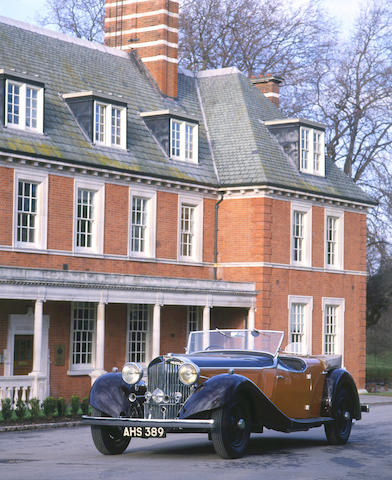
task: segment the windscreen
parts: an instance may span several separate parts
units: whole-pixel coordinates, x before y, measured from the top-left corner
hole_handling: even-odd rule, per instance
[[[187,352],[190,354],[195,352],[221,350],[248,351],[256,351],[268,353],[275,356],[280,348],[284,333],[281,331],[259,330],[225,330],[215,329],[217,330],[191,332],[189,336]]]

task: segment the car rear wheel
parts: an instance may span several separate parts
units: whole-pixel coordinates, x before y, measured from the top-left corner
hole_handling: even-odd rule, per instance
[[[325,432],[329,444],[336,445],[341,445],[347,443],[351,432],[352,422],[352,401],[350,393],[347,388],[343,387],[337,393],[334,406],[333,407],[333,412],[334,422],[325,425]]]
[[[249,415],[246,401],[238,397],[234,401],[223,407],[213,411],[211,416],[215,421],[215,426],[211,433],[211,437],[216,453],[223,458],[241,458],[248,444],[250,435],[250,426]]]
[[[123,428],[119,427],[103,427],[92,425],[91,430],[92,438],[95,446],[99,452],[105,455],[112,455],[124,453],[130,442],[130,437],[123,437]],[[107,416],[100,411],[92,407],[92,416],[99,417],[103,417]]]

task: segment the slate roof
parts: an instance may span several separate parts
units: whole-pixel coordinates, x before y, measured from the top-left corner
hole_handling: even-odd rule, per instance
[[[45,84],[45,113],[44,136],[0,126],[0,151],[25,154],[73,163],[111,168],[166,179],[173,179],[217,187],[255,185],[268,185],[304,191],[373,204],[371,199],[331,162],[326,160],[326,178],[300,173],[265,126],[264,121],[283,118],[282,113],[235,68],[200,73],[195,77],[189,74],[179,73],[178,100],[163,97],[142,64],[131,54],[0,17],[0,69],[22,77],[34,78]],[[93,90],[128,104],[127,133],[127,150],[95,146],[85,137],[62,96],[62,94]],[[169,159],[147,128],[139,113],[166,110],[199,119],[199,163],[195,164]]]

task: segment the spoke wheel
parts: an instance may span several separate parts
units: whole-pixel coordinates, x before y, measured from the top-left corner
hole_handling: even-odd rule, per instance
[[[345,388],[341,388],[336,395],[335,405],[333,407],[333,416],[335,420],[333,423],[325,424],[325,432],[329,444],[336,445],[341,445],[347,443],[351,432],[352,424],[352,402],[350,392]]]
[[[99,452],[105,455],[112,455],[124,453],[130,442],[130,437],[123,437],[123,428],[119,427],[103,427],[92,425],[91,430],[92,438],[95,446]],[[99,417],[104,417],[105,415],[100,411],[92,407],[92,416]]]
[[[215,425],[214,429],[211,433],[212,442],[216,453],[223,458],[241,458],[248,444],[250,435],[250,424],[248,410],[246,402],[243,399],[239,398],[223,407],[213,411],[211,416],[215,421]]]

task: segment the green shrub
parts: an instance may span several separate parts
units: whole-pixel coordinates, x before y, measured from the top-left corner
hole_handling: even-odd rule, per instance
[[[88,397],[84,397],[81,402],[81,408],[83,415],[88,415],[89,413],[89,399]]]
[[[44,413],[47,418],[52,418],[56,410],[56,399],[50,396],[43,401],[42,406]]]
[[[57,401],[57,412],[59,417],[61,417],[65,416],[66,412],[66,406],[65,399],[62,397],[58,397],[56,403]]]
[[[16,404],[16,406],[15,413],[18,420],[24,420],[26,416],[27,408],[26,409],[26,404],[23,400],[19,399]]]
[[[30,414],[32,419],[34,420],[38,418],[40,414],[40,403],[38,399],[36,398],[31,398],[28,403],[30,404]]]
[[[2,408],[1,413],[2,413],[3,421],[7,422],[7,421],[11,420],[12,414],[11,398],[7,398],[1,400],[1,404]]]
[[[72,415],[78,415],[80,407],[80,397],[76,395],[73,395],[71,398],[70,405],[71,403],[71,409]]]

